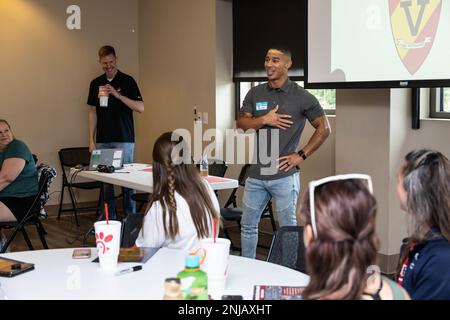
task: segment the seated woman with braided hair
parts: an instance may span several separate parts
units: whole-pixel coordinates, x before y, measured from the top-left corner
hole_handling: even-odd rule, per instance
[[[303,299],[349,299],[400,300],[409,299],[407,292],[394,282],[380,275],[379,268],[375,266],[379,241],[375,231],[375,223],[377,207],[376,201],[371,192],[372,188],[370,176],[355,174],[351,174],[324,178],[310,183],[309,192],[305,193],[300,210],[302,217],[305,221],[304,238],[306,249],[306,266],[311,280],[303,292]]]
[[[139,247],[166,247],[190,250],[199,247],[199,239],[212,237],[213,223],[214,218],[219,226],[219,203],[211,187],[201,176],[195,165],[191,163],[191,158],[186,156],[188,149],[187,145],[181,137],[170,131],[161,135],[155,143],[153,150],[153,195],[144,219],[143,225],[135,244]]]

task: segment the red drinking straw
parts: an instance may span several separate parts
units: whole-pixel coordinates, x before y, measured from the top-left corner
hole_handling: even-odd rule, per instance
[[[109,216],[108,209],[108,205],[105,201],[104,205],[105,209],[105,213],[106,219],[107,224],[109,224]]]
[[[213,231],[214,243],[216,243],[216,217],[214,217],[213,222]]]

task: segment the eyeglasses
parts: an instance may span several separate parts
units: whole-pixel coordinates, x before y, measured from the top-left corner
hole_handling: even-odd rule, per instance
[[[315,210],[314,194],[315,188],[319,186],[330,182],[344,180],[350,180],[354,179],[359,180],[363,180],[367,181],[367,186],[371,194],[373,194],[372,180],[370,176],[365,174],[345,174],[341,175],[338,175],[326,177],[318,180],[311,181],[309,184],[309,199],[310,205],[311,221],[314,237],[317,238],[318,234],[316,225]]]

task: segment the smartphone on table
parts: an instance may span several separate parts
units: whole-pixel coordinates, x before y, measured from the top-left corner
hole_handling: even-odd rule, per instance
[[[86,259],[91,257],[91,249],[89,248],[80,248],[78,249],[74,249],[73,251],[72,258],[75,259]]]
[[[221,299],[222,300],[243,300],[243,296],[241,295],[223,295]]]

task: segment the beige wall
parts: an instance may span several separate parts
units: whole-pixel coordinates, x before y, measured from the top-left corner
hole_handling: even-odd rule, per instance
[[[336,133],[336,116],[328,116],[328,120],[330,124],[331,134],[320,148],[303,163],[301,169],[301,188],[299,198],[302,196],[307,189],[310,181],[318,179],[335,174],[335,155]],[[314,132],[314,128],[308,123],[307,123],[301,137],[298,149],[307,144],[308,141]]]
[[[232,63],[233,59],[232,26],[232,4],[231,0],[216,0],[216,43],[215,47],[216,53],[216,128],[225,136],[226,129],[235,128],[234,94],[233,71]],[[223,141],[218,141],[218,148],[224,148]]]
[[[232,11],[232,0],[216,0],[216,127],[223,135],[223,139],[218,139],[216,144],[217,148],[223,150],[223,159],[226,159],[226,147],[225,142],[227,129],[235,128],[235,113],[234,96],[233,69],[232,64],[233,60]],[[225,177],[235,178],[238,177],[242,165],[229,163]],[[220,203],[224,204],[227,200],[232,191],[230,190],[223,190],[218,193]],[[238,200],[242,199],[242,195],[238,194]]]
[[[390,89],[371,90],[338,90],[337,95],[336,124],[336,174],[349,173],[364,173],[372,175],[375,195],[378,201],[377,229],[381,240],[381,253],[388,253],[389,234],[388,230],[389,210],[389,194],[390,168],[389,164],[390,144],[389,134],[390,130],[390,116],[389,112],[390,94]]]
[[[173,0],[148,0],[139,2],[139,49],[141,84],[142,93],[145,101],[146,110],[137,123],[137,133],[139,137],[137,144],[137,160],[148,162],[152,160],[151,153],[154,142],[161,133],[179,128],[188,129],[193,135],[193,109],[196,105],[198,112],[208,112],[209,124],[204,125],[204,129],[215,127],[216,122],[215,103],[215,72],[216,40],[215,1],[205,0],[191,0],[187,1]]]
[[[87,146],[87,112],[88,108],[86,104],[89,82],[102,72],[96,60],[99,46],[109,43],[116,47],[119,58],[119,68],[138,79],[138,70],[137,0],[79,0],[75,1],[81,8],[81,30],[70,31],[66,27],[66,8],[75,2],[67,0],[0,0],[0,37],[1,41],[0,60],[1,79],[0,94],[0,118],[8,119],[16,136],[26,142],[32,151],[38,155],[40,161],[53,165],[59,170],[58,150],[64,147]],[[61,177],[59,175],[53,184],[52,191],[60,190]],[[59,192],[51,195],[50,204],[58,203]]]

